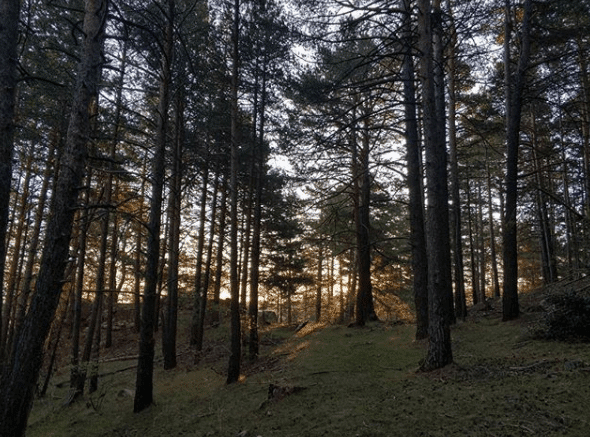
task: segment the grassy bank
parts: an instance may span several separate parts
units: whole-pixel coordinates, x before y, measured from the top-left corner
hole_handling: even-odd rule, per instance
[[[534,340],[529,329],[539,315],[531,313],[514,322],[501,323],[499,314],[492,310],[453,327],[454,364],[440,371],[424,374],[416,371],[428,345],[413,341],[414,327],[406,325],[391,326],[377,323],[362,329],[339,326],[312,326],[297,334],[285,328],[266,333],[264,356],[256,363],[246,363],[242,382],[225,386],[225,356],[222,352],[195,365],[187,358],[174,371],[157,370],[155,392],[157,404],[141,414],[132,414],[134,369],[116,371],[132,366],[134,361],[115,361],[104,364],[99,371],[109,374],[101,379],[99,391],[70,407],[62,406],[67,394],[67,384],[52,387],[46,399],[36,401],[27,436],[139,436],[143,437],[178,436],[463,436],[584,436],[590,435],[590,345]],[[54,379],[58,382],[67,379],[66,371]]]

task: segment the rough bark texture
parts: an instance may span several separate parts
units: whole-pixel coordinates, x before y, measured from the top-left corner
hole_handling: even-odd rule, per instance
[[[43,346],[58,304],[62,288],[64,274],[69,257],[70,238],[76,203],[86,163],[88,136],[90,131],[89,108],[96,97],[102,62],[102,50],[105,20],[107,15],[108,0],[86,0],[85,5],[84,36],[83,49],[67,138],[53,201],[51,215],[47,227],[45,244],[33,300],[16,341],[15,354],[7,370],[2,374],[0,405],[0,436],[24,436],[29,412],[32,405],[34,391],[42,362]]]
[[[437,105],[435,81],[433,66],[433,53],[431,11],[430,0],[419,0],[419,40],[421,54],[420,69],[423,91],[424,135],[426,154],[426,173],[428,202],[426,231],[428,252],[429,345],[428,353],[422,368],[428,370],[440,368],[452,362],[452,356],[450,332],[450,306],[452,295],[450,264],[449,224],[448,213],[447,165],[444,130],[445,121]],[[440,11],[435,15],[440,19]]]

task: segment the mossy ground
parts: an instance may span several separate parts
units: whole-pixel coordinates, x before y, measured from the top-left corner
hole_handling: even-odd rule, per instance
[[[373,436],[590,436],[590,346],[586,344],[560,343],[533,339],[530,328],[539,316],[535,313],[526,313],[516,322],[501,322],[498,311],[474,316],[452,328],[454,364],[436,372],[418,373],[417,369],[426,352],[427,344],[413,341],[414,326],[376,323],[364,328],[311,325],[297,335],[290,328],[279,328],[265,333],[263,355],[256,364],[245,361],[242,382],[229,386],[225,385],[226,355],[215,351],[224,349],[222,339],[209,345],[210,357],[203,356],[196,366],[187,357],[174,371],[164,371],[159,365],[155,374],[155,405],[138,415],[132,412],[135,371],[128,370],[102,377],[98,392],[69,407],[63,405],[68,388],[53,386],[45,399],[35,401],[27,437],[158,436]],[[277,399],[268,400],[269,384],[296,389]],[[114,361],[101,366],[100,373],[109,373],[134,363]],[[58,382],[67,380],[67,370],[53,378]]]

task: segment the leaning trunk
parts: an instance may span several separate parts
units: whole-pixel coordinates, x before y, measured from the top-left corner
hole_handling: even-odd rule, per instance
[[[0,315],[2,314],[3,294],[2,289],[4,282],[4,269],[6,257],[6,246],[5,241],[7,232],[9,213],[9,208],[12,174],[12,163],[14,131],[14,114],[17,78],[16,71],[17,59],[18,26],[21,1],[17,0],[0,0],[0,15],[2,19],[2,25],[0,25]],[[6,332],[0,329],[0,344],[3,343]]]
[[[46,236],[42,259],[37,278],[34,297],[16,341],[15,354],[7,370],[3,372],[0,388],[3,395],[0,400],[0,436],[20,436],[24,435],[35,388],[42,362],[43,346],[58,304],[63,284],[64,275],[69,259],[70,238],[77,199],[86,164],[88,136],[90,129],[89,110],[98,93],[98,84],[103,60],[102,53],[105,23],[107,15],[107,0],[87,0],[85,4],[84,37],[80,67],[65,148],[52,204],[52,214],[46,230]]]

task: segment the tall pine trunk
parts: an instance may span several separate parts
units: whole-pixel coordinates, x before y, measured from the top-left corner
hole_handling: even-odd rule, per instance
[[[177,335],[178,303],[179,262],[180,252],[181,199],[182,169],[182,150],[184,139],[184,105],[182,93],[179,89],[176,102],[175,144],[174,144],[171,162],[170,189],[168,211],[170,226],[168,252],[168,258],[169,264],[168,269],[167,296],[165,314],[163,319],[162,342],[162,350],[164,361],[164,369],[176,368],[177,362],[176,339]]]
[[[441,90],[441,77],[435,77],[434,61],[437,57],[433,42],[433,22],[443,19],[440,8],[433,8],[429,0],[419,0],[419,47],[421,52],[420,69],[423,91],[424,136],[426,155],[426,174],[428,203],[426,229],[428,255],[429,342],[428,354],[422,367],[425,371],[443,367],[453,361],[451,347],[450,324],[452,317],[452,295],[448,208],[447,162],[444,130],[445,132],[444,106],[441,111],[440,97],[436,92]],[[442,49],[441,45],[436,45],[438,50]]]
[[[47,225],[45,242],[42,259],[32,302],[16,341],[15,354],[9,366],[3,374],[0,384],[0,391],[3,395],[0,401],[0,435],[18,437],[24,435],[35,388],[42,362],[43,346],[58,304],[63,284],[64,275],[69,259],[70,238],[77,199],[86,164],[88,136],[90,129],[90,108],[98,93],[98,84],[103,60],[102,51],[108,4],[108,0],[86,0],[83,30],[84,39],[80,64],[65,148],[52,204],[51,216]]]
[[[506,145],[507,151],[505,189],[505,212],[503,238],[503,321],[511,320],[519,316],[518,284],[517,207],[518,183],[518,156],[523,94],[526,71],[528,66],[530,53],[530,32],[532,9],[532,0],[524,0],[524,13],[521,25],[521,45],[516,72],[512,71],[511,49],[512,23],[511,0],[505,0],[504,70],[506,110]]]
[[[403,77],[407,173],[409,193],[410,239],[410,243],[412,254],[412,264],[414,299],[416,310],[416,330],[415,339],[420,340],[428,337],[428,265],[424,219],[424,206],[423,202],[421,153],[419,140],[415,88],[415,80],[414,63],[412,53],[411,0],[402,0],[404,9],[403,28],[404,57],[402,73]]]
[[[456,64],[455,53],[457,42],[457,37],[454,20],[452,12],[450,0],[446,0],[446,5],[448,16],[450,20],[449,32],[450,34],[449,43],[447,48],[448,56],[447,62],[448,78],[448,92],[449,100],[447,121],[448,119],[448,131],[450,158],[450,168],[452,211],[452,233],[454,269],[455,297],[454,301],[456,316],[464,321],[467,314],[465,292],[464,269],[462,235],[460,184],[458,165],[457,146],[456,119],[456,106],[457,102],[456,97]]]
[[[32,162],[35,151],[32,146],[26,160],[24,172],[24,179],[22,183],[22,191],[21,195],[15,197],[20,198],[20,203],[15,210],[15,218],[16,224],[15,229],[12,229],[12,261],[9,266],[5,289],[4,316],[2,319],[1,331],[7,334],[1,337],[3,341],[0,345],[0,358],[3,357],[4,345],[4,340],[8,343],[6,348],[7,352],[11,350],[10,340],[13,336],[13,332],[17,323],[11,315],[16,313],[14,306],[15,305],[20,278],[22,264],[21,260],[24,255],[25,235],[29,233],[28,226],[25,229],[29,207],[29,192],[32,175]],[[12,328],[9,333],[9,327],[12,319]],[[23,250],[21,252],[21,246],[23,246]]]
[[[241,335],[239,294],[238,255],[238,163],[239,142],[238,138],[239,124],[238,97],[239,75],[239,38],[240,0],[234,0],[233,7],[232,46],[231,102],[231,150],[230,159],[231,163],[230,178],[230,284],[231,303],[230,308],[231,315],[230,324],[231,352],[228,365],[227,384],[238,382],[240,373],[241,351]]]
[[[213,194],[211,202],[211,219],[208,233],[210,237],[208,242],[207,253],[205,261],[205,270],[202,283],[202,294],[199,302],[198,315],[198,324],[196,328],[196,344],[195,344],[197,352],[201,351],[203,347],[205,321],[205,317],[207,309],[208,292],[210,283],[211,269],[216,222],[217,206],[217,200],[220,181],[220,170],[218,169],[215,177]],[[225,195],[222,196],[225,200]]]
[[[153,403],[153,378],[155,343],[154,335],[156,315],[156,305],[160,260],[160,235],[162,202],[165,171],[165,154],[167,138],[167,131],[172,57],[173,51],[173,32],[174,0],[168,0],[166,9],[164,9],[166,24],[164,31],[164,41],[161,65],[156,146],[155,155],[153,159],[152,182],[152,191],[148,226],[147,259],[145,273],[144,299],[141,316],[139,352],[134,403],[134,412],[140,412]]]
[[[493,295],[498,298],[500,295],[499,275],[497,258],[496,253],[496,242],[493,212],[492,189],[492,184],[488,153],[488,149],[486,146],[486,168],[487,190],[488,218],[490,225],[490,250],[493,285]]]
[[[360,326],[364,326],[367,321],[372,321],[377,320],[373,301],[371,277],[371,245],[370,222],[370,191],[371,187],[370,162],[370,141],[368,119],[363,119],[363,127],[361,133],[362,141],[358,156],[357,171],[355,185],[358,185],[358,211],[355,215],[356,223],[356,233],[359,258],[358,270],[359,278],[356,307],[356,325]]]
[[[249,326],[249,355],[252,360],[258,356],[259,350],[258,319],[259,288],[260,270],[261,238],[262,203],[263,185],[265,170],[264,154],[263,150],[265,129],[266,114],[267,82],[267,68],[266,55],[263,55],[261,97],[259,108],[260,125],[257,137],[255,128],[255,139],[256,143],[255,154],[256,167],[255,168],[255,186],[254,207],[251,263],[250,278],[250,297],[248,310]]]
[[[7,245],[5,243],[7,232],[9,213],[9,207],[12,177],[12,159],[14,144],[14,114],[17,79],[16,71],[17,61],[18,26],[20,11],[20,0],[0,0],[0,14],[2,22],[0,26],[0,317],[3,312],[3,291],[6,250]],[[6,334],[5,330],[0,325],[0,346],[4,343]]]
[[[200,314],[201,301],[203,297],[202,278],[202,269],[204,248],[205,236],[205,227],[207,207],[207,197],[209,177],[209,152],[205,160],[203,171],[201,193],[201,199],[199,219],[199,225],[196,260],[193,310],[191,324],[190,346],[198,346],[198,331],[200,324],[200,319],[203,315]]]

